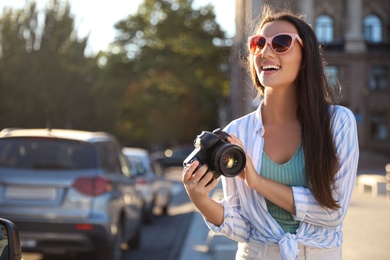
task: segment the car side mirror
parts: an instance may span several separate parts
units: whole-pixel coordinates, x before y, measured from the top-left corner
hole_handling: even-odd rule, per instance
[[[21,250],[20,239],[18,230],[14,224],[10,221],[5,219],[0,218],[0,226],[1,230],[0,235],[0,260],[21,260],[22,253]]]

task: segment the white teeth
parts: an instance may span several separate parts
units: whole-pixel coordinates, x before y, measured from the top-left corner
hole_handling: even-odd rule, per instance
[[[280,69],[280,67],[276,65],[265,65],[261,68],[264,70],[275,69],[276,70]]]

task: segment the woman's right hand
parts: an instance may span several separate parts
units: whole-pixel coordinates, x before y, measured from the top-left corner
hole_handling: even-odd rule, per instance
[[[219,227],[223,223],[224,217],[224,209],[221,205],[211,198],[209,196],[210,191],[216,187],[219,181],[213,177],[213,172],[209,171],[207,165],[203,165],[199,167],[199,161],[195,161],[183,169],[182,180],[188,195],[201,214],[210,222]]]
[[[182,181],[187,192],[192,202],[198,207],[198,203],[199,204],[208,200],[210,191],[215,188],[218,182],[213,176],[213,172],[209,171],[207,165],[203,165],[199,167],[199,161],[196,160],[188,166],[184,167],[182,177]]]

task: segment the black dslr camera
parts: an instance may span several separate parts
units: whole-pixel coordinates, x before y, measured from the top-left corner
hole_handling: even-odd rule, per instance
[[[230,135],[218,128],[212,132],[204,131],[194,140],[195,150],[184,160],[183,165],[186,166],[196,160],[200,161],[200,166],[206,164],[210,170],[214,172],[214,178],[217,178],[221,175],[228,177],[235,177],[243,170],[246,164],[246,156],[244,151],[241,147],[228,143],[226,138]]]

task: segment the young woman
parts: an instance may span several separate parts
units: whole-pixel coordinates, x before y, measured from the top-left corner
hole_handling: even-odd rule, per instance
[[[224,130],[230,134],[228,141],[243,148],[247,154],[246,167],[239,176],[232,178],[221,177],[224,193],[224,200],[217,202],[209,197],[209,193],[217,184],[212,172],[208,172],[206,164],[198,169],[199,162],[195,161],[188,167],[184,168],[182,180],[190,198],[204,217],[209,227],[214,231],[225,235],[239,242],[236,259],[342,259],[341,247],[343,242],[342,224],[349,205],[356,175],[359,153],[355,117],[349,109],[334,104],[333,91],[327,82],[322,55],[316,36],[311,27],[299,16],[287,11],[275,13],[270,8],[266,8],[255,34],[248,39],[249,54],[248,61],[248,68],[259,94],[263,98],[257,110],[230,123]]]

